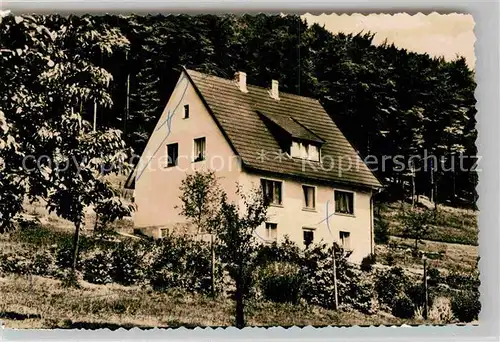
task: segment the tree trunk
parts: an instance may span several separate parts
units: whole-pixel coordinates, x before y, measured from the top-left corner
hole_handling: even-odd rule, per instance
[[[73,257],[72,268],[73,274],[76,270],[77,263],[78,257],[78,252],[80,233],[80,223],[75,224],[75,226],[76,228],[73,241]]]
[[[239,279],[236,279],[236,291],[235,295],[236,305],[236,327],[240,329],[244,328],[245,326],[244,313],[244,308],[243,287],[243,276],[241,272],[238,276]]]

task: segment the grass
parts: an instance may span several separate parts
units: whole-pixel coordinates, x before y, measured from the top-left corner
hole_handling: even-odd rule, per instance
[[[126,287],[114,284],[96,285],[81,281],[81,288],[64,288],[59,281],[35,276],[17,276],[11,275],[0,279],[0,316],[8,328],[108,328],[112,329],[137,327],[144,328],[160,327],[233,326],[234,302],[229,299],[212,299],[202,296],[179,291],[157,292],[142,287]],[[369,316],[355,311],[347,312],[328,310],[316,306],[283,304],[264,302],[250,304],[247,308],[247,323],[251,326],[303,326],[312,325],[316,326],[339,325],[377,325],[412,324],[416,321],[401,320],[383,312]]]
[[[477,270],[478,252],[478,247],[469,245],[459,244],[453,244],[426,240],[419,244],[419,249],[429,254],[428,263],[429,267],[437,268],[442,272],[448,273],[454,271],[459,272],[470,273]],[[414,241],[397,237],[391,237],[388,245],[376,245],[377,262],[382,264],[389,265],[388,261],[390,257],[394,260],[391,264],[401,266],[413,270],[414,272],[423,273],[423,261],[419,258],[412,258],[411,251],[414,245]]]
[[[440,205],[434,221],[426,239],[429,240],[457,244],[471,245],[478,246],[478,236],[477,211],[447,207]],[[397,214],[401,212],[401,202],[388,203],[378,204],[375,211],[385,220],[389,223],[390,234],[396,236],[402,237],[401,224]],[[407,203],[403,203],[404,210],[409,210],[411,206]]]

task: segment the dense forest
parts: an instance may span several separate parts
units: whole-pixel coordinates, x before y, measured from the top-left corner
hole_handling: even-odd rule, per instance
[[[249,84],[269,87],[271,79],[279,79],[281,91],[317,98],[332,117],[362,157],[375,156],[380,163],[369,165],[387,188],[382,197],[401,198],[412,193],[426,195],[442,203],[475,206],[477,175],[472,168],[476,160],[475,91],[474,73],[460,56],[451,61],[411,52],[388,44],[376,46],[372,43],[374,33],[333,34],[319,25],[310,25],[298,16],[236,15],[104,16],[50,16],[0,17],[0,73],[3,102],[0,106],[1,121],[16,132],[12,139],[18,141],[24,134],[27,142],[42,128],[47,129],[40,121],[35,125],[29,115],[18,113],[19,91],[34,94],[42,90],[46,97],[34,99],[23,107],[37,112],[49,102],[69,101],[72,114],[78,112],[82,120],[91,124],[80,126],[90,130],[96,113],[95,129],[99,132],[118,132],[126,145],[140,154],[177,80],[182,66],[231,79],[237,70],[246,71]],[[406,165],[414,155],[435,155],[439,160],[416,158],[409,168],[398,168],[394,158],[386,160],[382,169],[382,156],[400,156]],[[37,154],[49,150],[60,143],[48,142],[42,139]],[[55,120],[58,109],[70,107],[52,105],[44,115]],[[24,150],[34,152],[33,143],[23,142]],[[9,158],[4,150],[0,153],[4,160]]]

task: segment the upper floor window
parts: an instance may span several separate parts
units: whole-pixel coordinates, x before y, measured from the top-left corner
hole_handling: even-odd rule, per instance
[[[186,119],[189,118],[189,105],[187,104],[185,105],[184,106],[184,117],[182,118]]]
[[[200,138],[194,139],[194,162],[202,161],[205,160],[206,144],[206,142],[205,137]]]
[[[315,188],[316,187],[303,185],[302,188],[303,188],[304,200],[304,208],[311,209],[315,209]]]
[[[316,145],[301,141],[293,141],[291,146],[290,153],[292,157],[306,159],[314,161],[319,161],[320,157],[320,148]]]
[[[174,143],[172,144],[168,144],[167,147],[167,167],[177,166],[178,156],[178,143]]]
[[[261,179],[261,184],[265,198],[270,204],[281,205],[282,203],[282,182],[269,180],[265,179]]]
[[[335,212],[338,213],[354,215],[354,193],[350,192],[335,190]]]

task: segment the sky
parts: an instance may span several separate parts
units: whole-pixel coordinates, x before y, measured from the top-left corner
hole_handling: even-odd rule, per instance
[[[371,14],[366,16],[361,14],[343,15],[332,14],[328,15],[324,14],[317,16],[306,14],[302,16],[309,24],[318,23],[333,33],[343,32],[348,33],[371,32],[376,34],[373,41],[376,45],[383,43],[387,39],[387,43],[393,43],[398,47],[420,53],[426,53],[434,57],[442,56],[447,60],[452,60],[459,56],[465,57],[469,66],[473,69],[475,64],[474,44],[475,40],[474,29],[474,21],[472,15],[455,13],[443,15],[435,13],[427,15],[422,14],[410,15],[401,13],[399,14]]]

